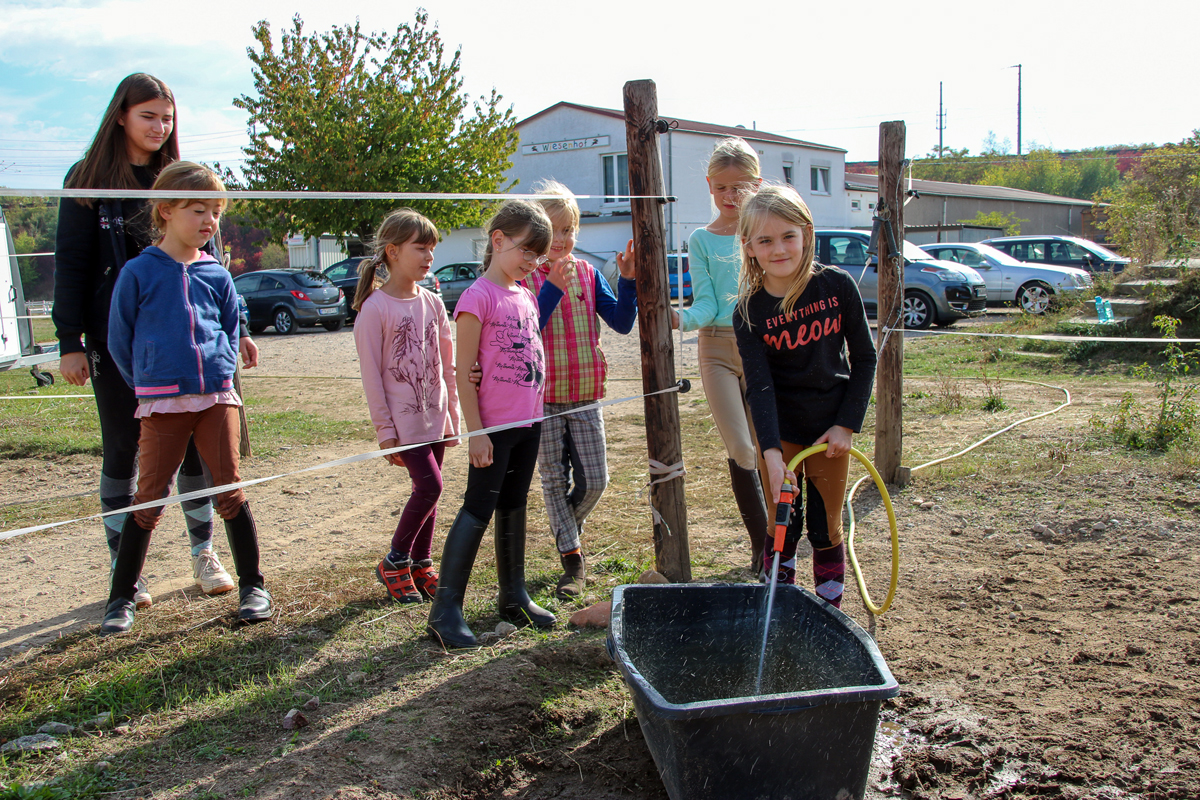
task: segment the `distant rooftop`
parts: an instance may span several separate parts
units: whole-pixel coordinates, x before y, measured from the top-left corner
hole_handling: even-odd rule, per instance
[[[757,141],[845,153],[845,149],[788,137],[740,126],[726,126],[663,116],[661,118],[675,125],[677,130],[723,137],[740,137],[748,141]],[[518,122],[518,127],[536,119],[560,107],[572,108],[621,120],[625,119],[624,112],[615,110],[561,101]]]
[[[910,182],[905,177],[905,187],[913,189],[922,195],[981,198],[1000,200],[1020,201],[1088,207],[1094,205],[1091,201],[1058,196],[1037,192],[1001,186],[956,183],[915,179]],[[845,177],[845,185],[848,190],[870,191],[874,192],[878,191],[878,176],[870,174],[847,173]]]

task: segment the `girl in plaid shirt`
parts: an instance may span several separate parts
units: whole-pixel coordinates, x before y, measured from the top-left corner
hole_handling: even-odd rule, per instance
[[[620,334],[630,333],[636,317],[636,269],[631,241],[624,253],[617,253],[619,276],[616,296],[598,269],[572,254],[580,224],[580,210],[571,192],[559,182],[545,181],[534,187],[537,194],[555,196],[539,200],[554,228],[548,261],[524,279],[527,287],[538,296],[546,370],[544,410],[538,461],[545,504],[564,572],[557,582],[556,595],[561,600],[577,599],[583,594],[587,580],[581,538],[584,522],[599,500],[608,482],[603,421],[599,407],[568,414],[563,413],[594,404],[604,397],[606,364],[600,345],[599,318]]]

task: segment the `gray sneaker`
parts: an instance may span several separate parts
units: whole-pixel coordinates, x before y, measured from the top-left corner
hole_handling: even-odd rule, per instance
[[[267,621],[271,618],[273,612],[272,599],[268,591],[261,587],[248,587],[240,590],[240,599],[238,616],[241,621],[248,623],[255,623]]]
[[[148,589],[148,585],[144,577],[139,575],[136,585],[136,590],[133,598],[137,609],[143,609],[151,607],[153,599]]]
[[[235,583],[229,574],[222,566],[214,550],[207,549],[202,551],[194,559],[194,568],[193,572],[195,582],[201,589],[204,594],[211,596],[227,593],[235,588]]]

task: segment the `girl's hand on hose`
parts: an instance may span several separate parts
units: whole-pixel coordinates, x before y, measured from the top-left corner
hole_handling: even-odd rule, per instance
[[[851,447],[853,433],[851,429],[842,426],[834,425],[813,444],[829,443],[825,454],[827,458],[837,458],[848,454]]]

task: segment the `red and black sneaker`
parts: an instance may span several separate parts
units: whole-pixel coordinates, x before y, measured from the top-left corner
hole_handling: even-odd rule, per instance
[[[432,601],[437,590],[438,576],[433,569],[432,559],[425,559],[412,566],[412,578],[417,590],[424,599]]]
[[[393,600],[403,603],[420,603],[422,599],[421,595],[418,591],[413,579],[412,560],[406,560],[397,564],[385,557],[377,566],[376,573],[379,580],[385,587]]]

